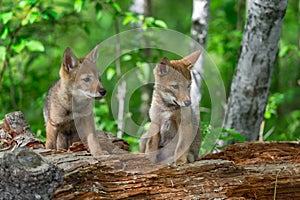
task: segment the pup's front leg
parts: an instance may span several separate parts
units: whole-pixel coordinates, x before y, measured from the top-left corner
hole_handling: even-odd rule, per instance
[[[150,161],[155,162],[156,162],[156,159],[159,145],[160,139],[160,133],[159,126],[157,124],[153,123],[151,123],[148,134],[147,135],[148,137],[146,143],[145,152]]]
[[[46,149],[57,149],[57,138],[58,134],[57,127],[56,127],[52,125],[51,125],[50,121],[47,121],[46,126],[46,146],[45,144]]]
[[[95,134],[96,133],[89,133],[87,136],[87,141],[88,147],[90,151],[91,154],[95,157],[99,156],[103,154],[108,154],[106,151],[106,153],[102,151],[102,150],[99,139]]]
[[[175,164],[178,165],[184,164],[188,162],[188,156],[191,144],[192,144],[194,138],[193,129],[193,125],[191,121],[191,111],[189,107],[187,107],[182,109],[181,118],[181,122],[178,129],[178,142],[175,150],[174,159]]]
[[[95,129],[93,113],[92,113],[89,115],[76,120],[77,121],[76,126],[78,133],[81,138],[83,143],[87,146],[91,154],[95,157],[99,156],[103,154],[99,139],[96,135],[96,131]]]

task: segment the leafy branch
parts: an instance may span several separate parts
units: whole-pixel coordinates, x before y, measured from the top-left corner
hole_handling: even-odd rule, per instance
[[[21,21],[17,27],[12,33],[9,39],[10,42],[9,43],[6,48],[4,52],[4,59],[1,70],[0,75],[0,83],[2,79],[6,68],[6,66],[8,66],[9,61],[9,57],[7,53],[10,52],[11,48],[15,41],[15,38],[16,40],[18,34],[21,30],[24,25],[23,24],[23,20],[25,20],[28,16],[31,11],[39,2],[40,1],[34,1],[30,6],[26,12],[24,16],[23,16]],[[2,18],[2,21],[6,23],[8,23],[10,19],[6,19]],[[8,24],[7,27],[8,29]]]

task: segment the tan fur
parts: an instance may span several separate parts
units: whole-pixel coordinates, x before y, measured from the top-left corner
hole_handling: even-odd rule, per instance
[[[183,60],[171,60],[170,62],[170,66],[182,74],[187,80],[191,80],[191,74],[189,68],[189,67],[193,65],[192,64],[191,62],[185,59],[181,59]]]
[[[142,136],[140,144],[140,149],[142,153],[146,153],[153,162],[161,162],[181,164],[194,161],[198,156],[200,145],[200,133],[198,130],[198,122],[195,123],[195,115],[194,117],[190,106],[191,102],[190,93],[191,77],[190,70],[200,55],[200,51],[197,51],[180,60],[174,60],[170,61],[166,58],[163,58],[157,65],[154,70],[155,80],[155,88],[153,94],[151,107],[149,112],[151,123],[149,130],[146,134]]]
[[[97,138],[95,130],[92,99],[100,99],[104,96],[106,92],[100,80],[99,72],[96,65],[96,61],[98,56],[98,45],[96,45],[94,49],[85,57],[81,59],[78,59],[69,48],[65,50],[60,70],[60,78],[49,90],[46,96],[43,112],[46,125],[46,149],[67,149],[72,143],[80,140],[79,133],[84,144],[88,146],[93,155],[98,155],[102,153],[100,145],[92,139]]]

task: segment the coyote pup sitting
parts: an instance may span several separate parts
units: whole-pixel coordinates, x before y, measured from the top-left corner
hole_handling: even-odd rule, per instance
[[[200,131],[198,127],[198,123],[191,108],[190,90],[191,82],[191,75],[190,71],[200,55],[200,51],[196,51],[180,60],[172,60],[170,61],[166,58],[161,59],[160,63],[158,63],[154,70],[155,82],[151,105],[149,113],[151,121],[149,132],[142,136],[140,143],[140,149],[142,153],[146,153],[152,162],[162,162],[179,164],[183,164],[189,162],[194,162],[198,155],[201,141]]]
[[[92,99],[100,99],[107,93],[100,80],[100,75],[96,65],[96,61],[98,57],[98,44],[94,48],[86,57],[79,59],[74,55],[70,48],[67,48],[64,53],[60,71],[60,78],[49,90],[46,96],[43,112],[46,125],[46,149],[58,149],[60,148],[67,149],[73,142],[80,141],[78,133],[82,136],[82,141],[89,149],[92,155],[98,155],[102,153],[99,143],[96,142],[96,133],[94,123],[94,117],[92,109]]]

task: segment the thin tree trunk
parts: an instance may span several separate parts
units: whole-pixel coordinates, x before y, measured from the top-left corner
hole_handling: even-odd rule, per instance
[[[124,79],[119,86],[118,84],[117,93],[118,103],[118,118],[117,133],[117,137],[122,139],[124,127],[124,110],[126,91],[126,82]],[[121,70],[121,64],[120,57],[121,51],[120,53],[121,46],[120,48],[119,25],[117,18],[115,22],[115,27],[117,36],[116,51],[116,70],[118,78],[120,79],[122,75]]]
[[[208,28],[209,8],[209,0],[193,0],[193,8],[192,21],[191,34],[194,40],[195,39],[203,48],[204,49],[205,48]],[[193,81],[193,82],[191,86],[191,94],[193,110],[199,111],[199,105],[201,98],[201,91],[200,93],[201,88],[202,80],[201,76],[203,72],[204,53],[201,53],[197,63],[196,63],[192,69]],[[194,51],[199,49],[194,49],[197,47],[192,46],[192,47],[193,52]]]
[[[134,0],[132,6],[128,9],[132,12],[137,14],[141,14],[145,16],[150,16],[151,12],[151,4],[150,0]]]
[[[150,103],[152,87],[146,86],[143,90],[141,94],[142,103],[140,107],[140,111],[142,120],[142,124],[146,122],[148,119],[148,114],[150,107]],[[151,4],[150,0],[134,0],[132,6],[128,9],[132,12],[136,14],[144,15],[144,17],[147,17],[151,15]],[[148,62],[148,58],[149,58],[151,53],[151,49],[150,48],[146,48],[143,52],[143,56],[146,58],[146,62]],[[146,46],[150,47],[150,42],[148,38],[147,37],[143,37],[144,43],[145,41]],[[143,28],[142,27],[142,22],[138,22],[140,23],[135,24],[135,27],[139,28]],[[151,80],[147,80],[148,83]],[[141,131],[144,129],[140,129]],[[143,31],[142,29],[140,30]]]
[[[241,133],[246,139],[248,141],[255,141],[258,137],[260,126],[262,122],[269,93],[272,72],[277,51],[278,51],[278,43],[282,27],[282,23],[284,18],[287,5],[287,0],[276,1],[272,0],[251,0],[246,24],[241,47],[241,51],[232,84],[223,126],[227,129],[233,129],[237,132]]]
[[[192,82],[190,94],[191,94],[192,109],[195,121],[193,122],[194,126],[194,131],[196,139],[194,143],[201,143],[202,138],[201,137],[201,130],[199,125],[200,119],[200,111],[201,91],[202,79],[204,59],[204,52],[202,52],[198,60],[192,69]],[[192,21],[191,34],[194,39],[203,47],[203,51],[205,48],[208,28],[209,8],[209,0],[193,0],[193,8]],[[198,50],[195,46],[191,46],[193,51]]]
[[[243,26],[244,16],[244,14],[245,0],[238,0],[237,7],[237,28],[238,30],[242,30]]]

